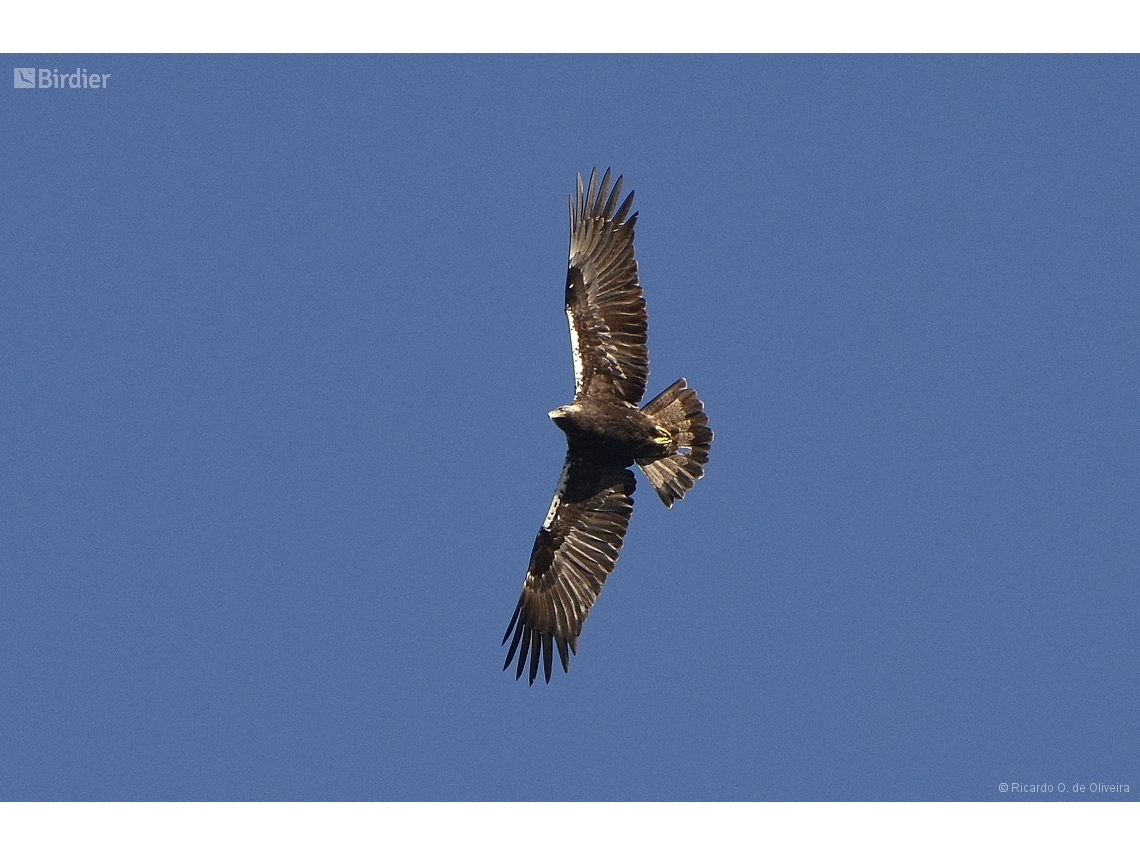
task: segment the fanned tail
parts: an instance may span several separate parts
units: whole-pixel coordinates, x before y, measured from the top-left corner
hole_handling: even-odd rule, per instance
[[[655,460],[638,460],[639,465],[666,507],[670,507],[675,499],[683,498],[686,493],[704,473],[704,466],[707,462],[713,433],[708,427],[708,419],[702,404],[695,391],[688,387],[685,379],[681,378],[644,406],[641,410],[672,434],[669,456]]]

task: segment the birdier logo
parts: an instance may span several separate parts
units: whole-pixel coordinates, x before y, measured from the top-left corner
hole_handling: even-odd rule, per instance
[[[84,68],[76,68],[74,73],[60,73],[58,69],[40,69],[15,67],[14,72],[14,88],[67,89],[107,89],[111,73],[90,73]]]

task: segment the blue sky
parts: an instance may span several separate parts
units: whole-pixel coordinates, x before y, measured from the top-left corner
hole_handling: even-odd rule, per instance
[[[1066,783],[1065,799],[1135,799],[1140,789],[1140,595],[1140,244],[1140,66],[1135,57],[551,57],[161,56],[8,54],[7,66],[111,73],[106,90],[0,89],[0,400],[0,648],[6,652],[0,722],[0,799],[1019,800],[999,783]],[[651,396],[684,375],[704,399],[716,436],[705,480],[669,511],[641,478],[627,546],[585,628],[570,673],[531,687],[502,672],[502,639],[561,466],[565,440],[545,414],[574,394],[562,298],[573,178],[596,165],[624,173],[640,212],[636,248],[650,315]],[[1129,784],[1129,794],[1072,795],[1072,784]]]

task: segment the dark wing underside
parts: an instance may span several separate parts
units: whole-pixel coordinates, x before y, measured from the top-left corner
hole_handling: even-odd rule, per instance
[[[609,194],[610,170],[606,171],[599,189],[596,168],[591,174],[588,191],[578,175],[577,196],[570,199],[571,237],[566,292],[566,310],[569,320],[575,367],[576,395],[613,396],[636,405],[644,395],[648,376],[647,319],[645,303],[638,279],[633,243],[637,213],[627,216],[634,199],[632,191],[617,209],[622,183],[620,176]]]
[[[513,637],[504,665],[504,671],[518,652],[516,680],[522,675],[529,657],[529,680],[533,685],[541,659],[546,682],[550,680],[555,644],[564,670],[568,672],[569,652],[576,652],[576,640],[608,574],[613,570],[629,524],[635,480],[631,470],[594,464],[569,453],[547,519],[536,537],[523,590],[502,643]]]

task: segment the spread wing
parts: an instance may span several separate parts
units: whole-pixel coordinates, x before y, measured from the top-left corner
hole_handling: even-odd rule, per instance
[[[513,637],[504,665],[504,671],[518,652],[516,679],[520,677],[530,657],[529,680],[533,685],[541,658],[546,682],[550,680],[553,661],[553,647],[556,643],[563,670],[568,672],[569,651],[576,653],[576,640],[608,574],[613,570],[632,514],[635,479],[631,470],[596,464],[570,453],[567,457],[548,515],[536,538],[522,593],[502,643]]]
[[[636,405],[644,394],[648,376],[647,319],[645,303],[638,279],[633,243],[637,212],[626,218],[634,200],[632,191],[615,211],[623,184],[620,176],[609,195],[610,172],[607,168],[599,189],[596,168],[591,174],[588,191],[584,192],[582,178],[578,176],[576,197],[570,199],[571,237],[566,292],[566,311],[568,315],[575,370],[576,394],[612,395]]]

